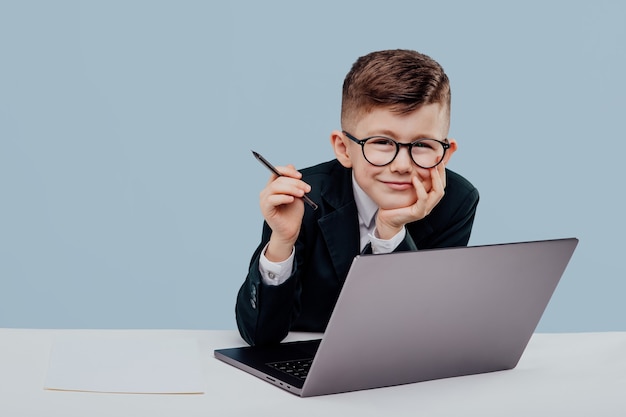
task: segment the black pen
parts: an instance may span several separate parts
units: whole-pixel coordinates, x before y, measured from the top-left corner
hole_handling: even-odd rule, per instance
[[[282,176],[282,174],[276,170],[276,168],[260,154],[254,151],[252,151],[253,154],[257,160],[258,160],[267,168],[273,173],[277,176]],[[316,210],[319,206],[305,194],[302,198],[313,210]]]

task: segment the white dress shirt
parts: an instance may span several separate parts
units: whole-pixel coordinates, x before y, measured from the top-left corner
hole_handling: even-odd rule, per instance
[[[381,239],[377,237],[375,228],[376,224],[375,220],[378,207],[374,201],[365,193],[357,183],[353,175],[352,180],[354,196],[357,208],[359,224],[360,240],[360,247],[362,251],[368,243],[371,243],[372,254],[388,253],[392,252],[403,240],[406,234],[406,228],[402,228],[400,232],[388,240]],[[266,245],[260,256],[259,269],[263,282],[268,285],[279,285],[287,280],[293,270],[293,264],[295,256],[295,246],[289,258],[281,262],[271,262],[265,257]]]

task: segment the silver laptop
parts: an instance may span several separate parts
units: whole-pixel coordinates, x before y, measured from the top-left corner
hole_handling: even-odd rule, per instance
[[[516,366],[546,307],[578,243],[576,238],[395,253],[382,255],[361,255],[354,259],[322,340],[285,343],[266,347],[243,347],[214,350],[215,357],[292,393],[305,397],[373,388],[511,369]]]

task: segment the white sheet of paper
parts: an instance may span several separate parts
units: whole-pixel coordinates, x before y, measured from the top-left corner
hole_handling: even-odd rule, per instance
[[[204,394],[204,382],[202,376],[198,340],[191,338],[143,338],[130,335],[121,335],[102,337],[91,335],[64,335],[54,340],[50,356],[49,365],[44,388],[50,390],[88,391],[93,392],[118,393],[183,394]]]

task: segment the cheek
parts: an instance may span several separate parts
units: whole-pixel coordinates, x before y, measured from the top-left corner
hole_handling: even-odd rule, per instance
[[[353,172],[355,177],[360,184],[364,184],[371,183],[379,172],[380,168],[375,167],[368,163],[364,161],[358,161],[353,164]]]
[[[362,153],[361,147],[360,146],[352,142],[347,145],[346,149],[346,153],[348,156],[353,165],[353,166],[360,163],[361,158],[363,158]]]

